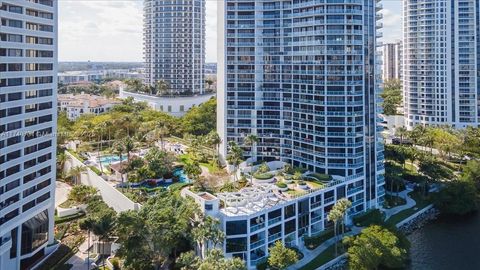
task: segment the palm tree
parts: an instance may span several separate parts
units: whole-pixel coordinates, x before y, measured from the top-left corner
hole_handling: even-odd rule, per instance
[[[220,151],[219,148],[220,144],[222,141],[220,137],[216,131],[211,131],[207,136],[207,144],[211,146],[216,148],[217,154],[218,155],[220,155]]]
[[[348,210],[352,205],[351,201],[345,198],[341,198],[343,199],[338,200],[336,204],[338,209],[342,215],[341,225],[342,227],[341,237],[342,239],[345,232],[345,228],[346,218]]]
[[[125,151],[125,147],[122,140],[118,140],[114,142],[112,149],[115,154],[119,157],[120,163],[121,165],[122,163],[122,156]],[[123,190],[124,179],[123,176],[123,172],[120,172],[122,187]],[[120,171],[122,167],[123,166],[120,166]]]
[[[335,248],[335,256],[339,255],[338,254],[338,248],[337,243],[338,245],[337,237],[338,231],[337,233],[338,222],[340,222],[343,217],[343,215],[339,210],[334,207],[334,208],[331,209],[327,216],[327,220],[334,223],[334,230]]]
[[[160,140],[162,150],[164,150],[164,138],[170,134],[170,132],[169,130],[164,123],[158,122],[157,127],[155,130],[155,131],[158,136],[158,137]]]
[[[242,162],[243,158],[243,150],[233,141],[231,141],[227,144],[229,144],[229,153],[228,153],[226,158],[228,163],[233,166],[234,179],[237,181],[237,171],[238,165]]]
[[[170,86],[169,85],[165,80],[157,80],[155,83],[155,88],[157,92],[157,95],[162,96],[166,95],[169,91]]]
[[[94,131],[98,136],[99,145],[97,145],[97,154],[100,158],[100,152],[103,148],[103,138],[105,131],[106,127],[106,123],[104,122],[95,127]],[[101,173],[103,174],[104,171],[103,170],[102,162],[99,163]]]
[[[395,133],[396,136],[400,137],[401,141],[402,145],[403,144],[403,140],[405,136],[406,136],[408,131],[407,130],[405,127],[401,127],[397,128],[397,129]]]
[[[202,172],[202,170],[198,162],[194,161],[196,162],[190,162],[185,165],[184,170],[188,177],[193,180],[194,184],[197,188],[203,188],[200,183],[199,178]]]
[[[123,142],[124,149],[127,154],[127,161],[130,162],[130,154],[135,148],[135,143],[131,137],[126,137],[122,140]]]
[[[256,145],[259,140],[259,139],[256,135],[252,134],[248,134],[244,139],[245,146],[246,145],[251,147],[251,157],[256,159]]]
[[[63,168],[65,164],[65,163],[67,160],[67,155],[63,152],[57,154],[57,171],[61,172]]]
[[[86,171],[86,167],[84,166],[76,166],[72,168],[68,171],[67,177],[70,178],[72,183],[75,184],[80,184],[78,183],[79,181],[81,176],[81,172],[82,173]]]

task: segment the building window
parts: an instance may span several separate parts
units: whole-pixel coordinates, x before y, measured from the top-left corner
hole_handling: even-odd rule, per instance
[[[47,209],[29,220],[22,224],[21,249],[21,254],[24,255],[30,253],[34,251],[42,245],[46,243],[48,239],[48,216]]]

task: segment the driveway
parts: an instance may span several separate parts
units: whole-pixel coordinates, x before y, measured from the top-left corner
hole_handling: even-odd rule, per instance
[[[62,182],[56,181],[55,200],[55,207],[56,207],[67,200],[68,195],[71,189],[71,186],[67,184]]]

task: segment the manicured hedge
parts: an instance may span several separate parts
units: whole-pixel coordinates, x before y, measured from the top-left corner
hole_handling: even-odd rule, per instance
[[[60,218],[56,216],[55,219],[55,224],[60,224],[74,220],[79,218],[85,216],[85,213],[83,212],[79,212],[79,213]]]
[[[280,188],[287,188],[288,187],[287,184],[286,184],[282,182],[278,182],[277,184],[276,182],[276,186]]]
[[[273,178],[274,176],[273,174],[269,173],[263,173],[261,174],[256,174],[252,175],[255,176],[253,177],[259,180],[268,180]]]

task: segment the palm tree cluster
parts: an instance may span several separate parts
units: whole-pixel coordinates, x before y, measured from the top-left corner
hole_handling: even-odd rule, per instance
[[[338,247],[337,249],[338,241],[338,228],[340,225],[341,231],[341,237],[342,239],[345,232],[345,228],[346,218],[348,211],[352,204],[348,199],[344,198],[343,198],[339,200],[338,200],[333,207],[329,212],[327,218],[329,222],[333,222],[334,224],[335,246],[335,254],[337,257],[338,253]]]

